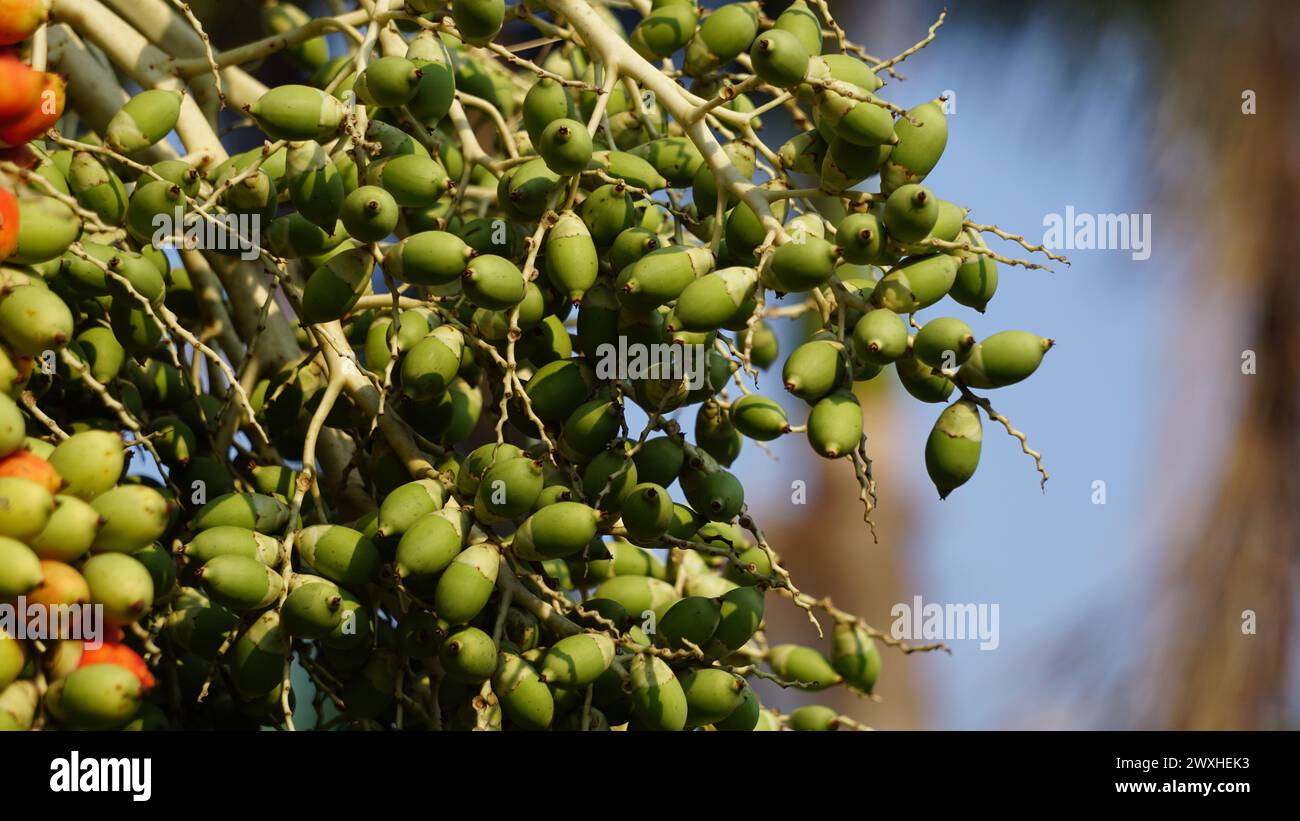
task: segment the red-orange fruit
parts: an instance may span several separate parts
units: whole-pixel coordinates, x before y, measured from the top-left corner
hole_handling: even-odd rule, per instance
[[[66,100],[66,81],[59,75],[45,72],[37,106],[29,109],[17,117],[0,121],[0,146],[21,146],[40,136],[53,127],[63,112]]]
[[[41,485],[52,494],[58,493],[65,483],[63,479],[48,461],[26,449],[21,449],[0,460],[0,477],[23,478]]]

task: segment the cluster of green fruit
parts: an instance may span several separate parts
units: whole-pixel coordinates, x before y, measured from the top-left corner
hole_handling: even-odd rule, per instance
[[[732,3],[706,13],[684,0],[654,0],[630,34],[607,8],[577,0],[529,0],[511,12],[554,40],[533,63],[498,45],[508,9],[496,0],[410,1],[386,10],[383,34],[338,57],[323,36],[298,36],[312,18],[289,2],[267,3],[265,50],[285,49],[304,82],[273,87],[241,109],[270,142],[240,155],[142,162],[186,117],[181,92],[161,87],[137,93],[100,132],[30,145],[12,178],[22,216],[14,252],[0,270],[0,451],[49,461],[53,484],[1,478],[0,539],[0,599],[102,605],[109,626],[126,628],[120,652],[90,655],[71,637],[40,646],[0,635],[0,726],[221,727],[292,723],[298,679],[310,680],[319,723],[414,728],[824,730],[853,724],[822,705],[784,715],[761,706],[748,679],[758,676],[814,692],[839,684],[870,694],[882,663],[872,628],[799,592],[746,508],[744,484],[730,470],[746,438],[762,442],[801,431],[820,457],[865,461],[863,414],[854,390],[892,364],[907,394],[944,408],[925,447],[925,465],[943,497],[974,474],[981,450],[980,390],[1018,383],[1036,370],[1051,342],[1016,330],[977,340],[961,318],[907,319],[944,299],[983,312],[997,288],[997,263],[964,210],[921,185],[943,154],[949,130],[941,100],[903,112],[878,97],[886,64],[823,51],[825,22],[802,0],[768,21],[754,3]],[[261,259],[293,312],[293,353],[265,354],[262,330],[287,318],[279,306],[242,304],[234,295],[249,225],[263,225]],[[828,612],[836,624],[828,649],[768,643],[762,629],[767,592]],[[792,424],[784,405],[741,384],[780,360],[773,316],[818,315],[822,326],[784,358],[782,385],[809,407],[806,425]],[[159,228],[183,216],[214,223],[225,242],[198,250],[211,267],[176,266],[158,247]],[[601,370],[601,359],[630,345],[701,350],[702,380],[665,360],[622,378]],[[809,127],[772,152],[755,136],[762,115],[785,106]],[[221,316],[251,316],[257,331],[236,354],[213,328]],[[770,300],[804,294],[804,310],[772,309]],[[630,402],[650,420],[639,436],[629,429]],[[126,477],[121,432],[142,465]],[[675,417],[694,414],[689,440]]]

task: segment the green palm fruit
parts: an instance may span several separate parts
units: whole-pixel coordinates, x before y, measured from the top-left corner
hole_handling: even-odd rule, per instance
[[[89,551],[102,522],[100,514],[88,503],[77,497],[59,494],[54,497],[54,508],[41,531],[27,540],[31,548],[42,559],[66,562],[75,561]]]
[[[419,342],[404,355],[401,362],[401,384],[406,395],[414,399],[429,399],[442,395],[456,376],[460,367],[460,357],[437,335],[429,335]]]
[[[578,461],[588,461],[606,448],[618,432],[621,415],[619,406],[608,399],[599,398],[584,403],[578,407],[566,418],[561,432],[560,449],[568,457]]]
[[[270,610],[261,615],[234,643],[225,657],[229,666],[231,680],[238,692],[246,697],[262,696],[273,692],[282,682],[284,662],[291,650],[291,636],[282,624],[279,612]]]
[[[386,159],[367,167],[367,181],[384,189],[392,196],[398,205],[404,208],[425,208],[433,205],[454,186],[441,164],[432,158],[416,155],[404,155]]]
[[[694,3],[656,3],[637,26],[629,40],[635,47],[639,44],[644,47],[638,50],[648,59],[669,57],[684,46],[695,32],[698,19],[698,11]]]
[[[927,470],[942,499],[971,478],[978,466],[982,437],[982,426],[977,407],[971,400],[959,399],[944,409],[937,420],[926,443],[925,458]]]
[[[401,129],[377,119],[371,119],[367,127],[366,140],[380,144],[380,151],[376,160],[407,154],[416,154],[422,156],[429,156],[429,151],[422,143]]]
[[[320,640],[325,647],[340,650],[354,650],[358,648],[371,646],[374,640],[372,630],[372,615],[368,608],[354,595],[341,586],[338,590],[341,600],[339,623],[329,635]]]
[[[328,141],[338,130],[344,117],[344,107],[339,99],[311,86],[287,84],[272,88],[245,110],[262,130],[274,139]]]
[[[283,589],[283,580],[280,573],[253,558],[232,553],[216,556],[199,568],[195,574],[212,600],[232,610],[239,611],[264,609],[277,601]]]
[[[73,153],[70,163],[68,177],[69,189],[82,206],[95,212],[105,224],[112,225],[120,224],[125,215],[129,198],[119,177],[93,154],[81,150]],[[124,109],[117,116],[124,114]]]
[[[580,217],[570,209],[560,214],[547,236],[545,248],[546,272],[551,283],[572,302],[577,303],[581,301],[585,293],[595,284],[599,270],[599,258],[590,231]]]
[[[456,492],[463,501],[474,498],[483,475],[495,462],[523,455],[519,447],[509,443],[497,443],[491,442],[478,447],[465,458],[457,473]]]
[[[276,35],[287,34],[311,22],[311,16],[299,7],[287,2],[272,2],[262,8],[262,27],[268,35]],[[309,69],[319,69],[329,63],[329,45],[326,37],[319,36],[288,46],[285,51],[297,62]]]
[[[476,627],[466,627],[448,636],[443,643],[438,655],[444,669],[449,677],[457,682],[468,684],[480,684],[490,679],[497,666],[497,649],[491,637]]]
[[[199,192],[202,175],[194,166],[185,160],[177,159],[160,161],[151,167],[152,172],[165,180],[181,187],[186,196],[196,196]]]
[[[540,145],[542,133],[550,123],[563,119],[572,119],[575,112],[574,105],[563,84],[550,77],[541,77],[532,85],[523,100],[522,112],[525,129],[531,143],[535,146]]]
[[[561,176],[571,176],[579,173],[586,168],[592,157],[592,139],[585,125],[575,120],[566,118],[552,121],[543,129],[537,144],[537,149],[551,171]]]
[[[843,680],[822,653],[813,648],[794,644],[781,644],[770,649],[767,659],[769,664],[775,673],[793,685],[805,690],[820,691],[839,683]]]
[[[198,441],[192,429],[177,416],[167,415],[153,418],[147,429],[148,433],[153,436],[153,442],[156,450],[166,463],[184,466],[188,464],[192,456],[198,453]]]
[[[818,84],[814,93],[818,128],[831,133],[849,143],[863,147],[874,147],[893,144],[897,140],[893,130],[894,121],[890,112],[874,95],[860,88],[854,89],[854,97],[827,87]],[[884,152],[873,152],[864,155],[872,160],[878,167],[885,158]]]
[[[62,348],[73,335],[73,317],[67,305],[53,292],[37,285],[24,285],[16,288],[0,299],[0,336],[13,352],[25,356],[40,356],[45,352]]]
[[[966,385],[976,388],[997,388],[1017,383],[1029,377],[1039,367],[1046,352],[1054,345],[1054,341],[1023,331],[1003,331],[986,338],[971,348],[969,356],[959,372],[959,377]]]
[[[752,312],[753,299],[758,285],[758,273],[751,267],[729,267],[709,273],[688,283],[679,296],[674,312],[676,323],[683,329],[689,331],[704,331],[715,330],[733,322],[739,313],[744,313],[745,320]],[[741,311],[746,306],[751,307],[750,311]]]
[[[720,613],[720,604],[716,599],[697,596],[688,596],[673,603],[666,611],[658,623],[655,637],[658,643],[672,650],[683,650],[688,648],[687,641],[701,648],[705,647],[718,628]]]
[[[850,84],[868,92],[875,93],[884,83],[866,63],[848,54],[835,53],[813,57],[810,65],[809,80],[821,80],[828,79]],[[801,89],[800,98],[805,99],[806,93]]]
[[[451,4],[452,17],[456,24],[457,29],[466,44],[478,46],[486,46],[502,28],[505,12],[505,0],[454,0]]]
[[[734,475],[714,464],[705,469],[695,469],[688,460],[679,479],[683,491],[691,507],[712,521],[729,521],[737,515],[744,504],[744,488]]]
[[[590,395],[595,379],[594,369],[583,359],[564,359],[550,362],[538,369],[525,385],[525,392],[529,398],[533,411],[544,423],[551,424],[567,419]]]
[[[633,186],[651,191],[657,191],[667,187],[667,181],[651,163],[639,155],[625,151],[600,151],[594,153],[592,157],[598,167],[605,171],[610,176]]]
[[[643,482],[630,488],[622,499],[621,508],[622,520],[630,536],[635,539],[649,541],[654,540],[666,533],[672,520],[673,504],[668,492],[661,486],[655,483]]]
[[[562,558],[571,556],[587,547],[596,534],[599,514],[588,505],[577,502],[558,502],[536,511],[523,522],[515,533],[512,548],[517,556],[535,561],[547,558]]]
[[[422,479],[409,482],[394,490],[385,497],[379,507],[376,536],[382,537],[402,535],[417,519],[426,514],[442,508],[444,501],[444,490],[442,484],[432,479]]]
[[[954,383],[946,377],[932,373],[932,368],[923,364],[915,358],[911,350],[896,361],[896,369],[901,383],[910,395],[921,401],[935,403],[946,402],[955,387]]]
[[[892,146],[883,144],[863,146],[837,135],[831,140],[821,158],[821,163],[815,173],[820,175],[822,190],[834,194],[839,194],[877,173],[882,163],[892,150]]]
[[[808,422],[808,439],[815,452],[826,458],[838,458],[853,452],[859,445],[863,431],[863,414],[857,399],[851,391],[837,391],[819,400],[812,408]]]
[[[18,202],[19,215],[17,233],[17,244],[9,258],[9,263],[29,265],[45,262],[55,259],[64,254],[81,233],[83,223],[72,208],[57,198],[41,197],[19,197]]]
[[[473,254],[472,248],[456,235],[442,231],[426,231],[409,236],[391,248],[385,256],[383,268],[386,272],[404,282],[419,285],[442,285],[453,282],[460,278]]]
[[[637,484],[637,474],[634,460],[626,455],[627,445],[621,442],[615,444],[612,449],[602,451],[587,464],[582,475],[582,486],[583,494],[602,511],[616,513],[620,510],[623,498],[632,487]]]
[[[850,263],[862,265],[871,264],[877,261],[884,246],[885,234],[877,212],[855,212],[846,217],[837,225],[836,239],[845,260]]]
[[[439,510],[422,516],[413,523],[402,536],[396,549],[395,568],[398,578],[418,591],[425,590],[432,592],[437,578],[462,551],[463,538],[451,518]]]
[[[777,359],[779,355],[779,341],[776,335],[766,323],[760,320],[754,324],[752,334],[748,329],[740,331],[737,335],[736,342],[737,348],[743,352],[748,344],[751,362],[759,368],[765,369],[771,366]]]
[[[972,252],[967,252],[959,255],[960,264],[949,294],[954,301],[983,313],[988,303],[996,291],[998,281],[997,262],[989,256]],[[983,248],[987,245],[974,229],[965,231],[965,239],[974,246]]]
[[[192,540],[183,546],[182,553],[193,562],[203,565],[220,556],[233,555],[249,558],[271,567],[278,565],[280,560],[281,544],[276,538],[241,526],[222,525],[208,528],[197,533]]]
[[[917,184],[907,184],[895,189],[889,196],[885,203],[883,217],[889,235],[897,241],[905,243],[915,242],[928,236],[934,228],[938,220],[940,210],[937,198],[927,189]]]
[[[638,653],[633,659],[629,667],[629,680],[632,689],[630,699],[640,727],[651,730],[670,731],[680,731],[686,727],[688,711],[687,699],[680,683],[666,663],[657,657]]]
[[[483,475],[474,499],[475,515],[488,514],[484,521],[515,519],[530,511],[543,488],[544,478],[541,463],[525,456],[506,459],[499,459]]]
[[[59,707],[63,719],[70,728],[82,730],[106,730],[120,727],[132,719],[140,708],[143,696],[141,683],[134,673],[117,664],[101,663],[88,665],[76,670],[63,681]]]
[[[384,189],[374,185],[364,185],[355,189],[345,198],[340,215],[341,220],[349,235],[361,242],[378,242],[391,234],[395,230],[400,213],[398,206],[392,195]]]
[[[661,579],[645,576],[619,575],[608,579],[600,584],[595,591],[594,597],[613,600],[623,606],[635,621],[639,621],[642,615],[648,611],[659,613],[665,612],[679,597],[673,585]]]
[[[286,158],[286,184],[290,198],[301,218],[327,233],[334,233],[341,213],[346,194],[343,178],[317,142],[306,141],[290,145]]]
[[[843,382],[846,375],[845,353],[843,344],[830,339],[814,339],[799,346],[788,356],[783,369],[783,379],[786,390],[811,404],[827,394]]]
[[[708,247],[703,246],[695,247],[669,246],[650,252],[626,268],[619,276],[616,285],[619,290],[619,299],[625,306],[638,310],[649,310],[677,298],[687,286],[699,277],[709,272],[713,265],[713,256]]]
[[[168,635],[178,646],[206,660],[215,659],[219,649],[238,624],[238,617],[224,608],[212,604],[197,588],[181,587],[178,593],[171,612],[165,618],[164,627]]]
[[[759,441],[770,441],[789,431],[790,427],[787,415],[783,407],[773,399],[756,394],[750,394],[740,397],[730,408],[730,421],[743,436]]]
[[[519,259],[523,254],[524,237],[520,223],[499,217],[484,216],[465,223],[458,228],[458,234],[463,241],[478,254],[498,254],[511,259]]]
[[[948,317],[941,317],[929,321],[917,332],[914,344],[914,355],[922,364],[935,368],[954,368],[967,360],[975,344],[975,339],[969,327],[959,319]]]
[[[138,306],[142,296],[155,309],[162,303],[165,295],[165,282],[163,275],[151,261],[141,255],[127,252],[118,252],[107,263],[110,272],[105,274],[105,283],[108,293],[116,299],[121,299]]]
[[[615,653],[614,642],[603,633],[581,633],[560,639],[547,650],[541,662],[540,681],[557,687],[572,688],[585,687],[593,682],[612,665]]]
[[[17,539],[6,536],[0,536],[0,599],[8,600],[24,595],[42,584],[43,574],[40,559],[31,549]]]
[[[308,324],[325,323],[342,318],[355,304],[361,294],[370,283],[374,263],[367,248],[351,248],[333,256],[311,274],[304,287],[302,297],[303,313],[302,320]]]
[[[296,549],[299,556],[322,576],[341,585],[362,585],[377,579],[382,561],[378,550],[372,541],[356,530],[339,525],[313,525],[303,529],[299,535]]]
[[[279,499],[265,494],[244,492],[226,494],[212,499],[196,512],[189,525],[194,532],[203,531],[221,526],[233,526],[270,535],[281,530],[289,520],[289,507]]]
[[[183,93],[176,90],[148,89],[132,97],[109,121],[105,135],[105,144],[110,148],[123,154],[133,154],[150,147],[164,139],[175,127],[179,117],[183,99]]]
[[[487,543],[470,545],[458,555],[446,569],[437,583],[434,595],[434,607],[440,617],[455,625],[471,621],[483,610],[494,589],[500,563],[500,554],[494,545]]]
[[[853,330],[852,345],[854,356],[871,364],[884,365],[894,361],[906,353],[908,346],[908,335],[907,324],[899,314],[884,308],[867,311],[858,321]]]
[[[625,268],[661,246],[660,238],[652,231],[644,227],[636,226],[619,233],[609,251],[608,258],[611,270],[617,275]]]
[[[638,477],[642,480],[665,488],[672,485],[680,471],[685,457],[680,438],[668,436],[657,436],[646,439],[633,458],[637,468]]]
[[[119,373],[125,358],[124,350],[109,328],[95,324],[77,335],[76,344],[89,367],[91,375],[102,384],[110,383]]]
[[[105,620],[110,624],[123,625],[135,622],[148,612],[155,598],[155,594],[152,577],[147,569],[138,560],[124,553],[102,553],[90,557],[81,568],[81,573],[90,589],[91,599],[95,604],[103,606]]]
[[[690,185],[703,163],[703,157],[699,150],[689,138],[677,136],[667,136],[631,147],[627,153],[644,158],[668,184],[681,187]]]
[[[770,29],[754,39],[749,52],[755,74],[768,84],[784,89],[796,86],[804,79],[808,69],[810,55],[808,49],[797,35],[783,29]]]
[[[717,205],[718,195],[714,173],[709,165],[701,163],[692,182],[692,191],[697,213],[704,217],[714,214]],[[740,174],[747,179],[753,177],[756,169],[756,159],[753,147],[742,141],[733,141],[723,145],[723,151]],[[732,207],[736,202],[734,194],[728,191],[725,197],[725,207]]]
[[[597,247],[603,249],[608,248],[620,233],[636,224],[637,214],[633,200],[626,188],[615,184],[606,184],[591,192],[582,203],[579,213],[590,232],[593,240]]]
[[[699,30],[697,37],[713,57],[719,67],[733,60],[742,53],[748,50],[758,32],[758,16],[752,4],[737,2],[719,7],[706,17]]]
[[[660,580],[667,580],[667,569],[662,561],[652,553],[642,548],[620,539],[615,539],[606,546],[611,557],[587,562],[587,577],[592,580],[603,581],[616,576],[645,576]]]
[[[56,446],[49,458],[51,464],[67,484],[62,491],[66,494],[89,500],[112,488],[121,476],[125,465],[125,450],[122,440],[116,433],[106,431],[90,430],[74,434]],[[0,413],[4,406],[5,397],[0,399]]]
[[[796,709],[789,714],[788,721],[790,729],[794,731],[834,731],[838,725],[838,715],[834,709],[823,705],[806,705]]]
[[[370,62],[356,78],[354,90],[358,98],[368,105],[378,107],[396,107],[404,105],[412,99],[416,92],[422,73],[415,63],[405,57],[385,56]]]
[[[688,709],[687,726],[696,727],[723,721],[744,704],[746,698],[747,688],[744,679],[728,671],[715,668],[701,668],[686,672],[680,679]]]
[[[564,189],[560,182],[560,175],[553,171],[540,156],[508,171],[498,180],[497,199],[506,216],[516,221],[530,221],[539,219],[546,210],[555,206]]]
[[[832,645],[832,664],[850,686],[866,694],[871,693],[878,678],[881,667],[881,657],[876,643],[864,628],[854,623],[841,622],[836,625]]]
[[[319,256],[341,248],[343,241],[348,239],[346,232],[337,220],[329,229],[324,229],[312,223],[298,210],[272,220],[266,234],[267,246],[274,255],[290,259]],[[342,195],[336,200],[341,209]]]
[[[740,704],[725,717],[712,722],[714,729],[719,731],[740,732],[749,732],[755,730],[759,721],[761,712],[761,705],[754,691],[745,680],[741,679],[743,685],[740,700]]]
[[[504,257],[491,254],[482,254],[470,260],[461,279],[461,286],[467,297],[477,306],[491,310],[504,310],[519,304],[524,298],[526,291],[523,275],[515,264]]]
[[[797,134],[781,146],[777,154],[783,166],[798,173],[813,175],[822,174],[825,160],[829,146],[826,137],[819,131],[815,129]]]
[[[173,503],[149,486],[124,484],[96,496],[90,504],[105,520],[97,533],[91,549],[97,552],[115,552],[132,553],[145,547],[161,537],[168,529]]]
[[[152,245],[156,241],[171,235],[181,233],[188,207],[181,186],[164,181],[152,180],[136,186],[129,199],[125,216],[125,225],[132,238],[143,245]]]
[[[820,237],[805,235],[803,242],[789,242],[778,247],[771,257],[770,273],[785,291],[804,292],[826,283],[834,272],[835,265],[840,256],[835,245]]]
[[[175,587],[177,578],[175,561],[172,555],[160,544],[155,543],[131,554],[149,573],[152,581],[155,594],[154,602],[160,602],[169,597]]]
[[[803,0],[795,0],[775,19],[775,28],[784,30],[796,35],[808,54],[812,56],[820,55],[822,47],[822,25],[819,19]]]
[[[932,254],[926,256],[910,257],[892,268],[877,284],[870,296],[870,303],[876,307],[887,308],[898,313],[913,313],[938,302],[952,287],[960,263],[956,257],[946,254]]]
[[[363,349],[367,370],[382,375],[388,364],[393,346],[398,355],[411,349],[428,335],[430,328],[426,315],[416,310],[412,309],[404,311],[399,315],[395,333],[392,318],[388,316],[376,317],[367,330]]]
[[[528,730],[541,730],[550,727],[554,716],[555,704],[550,688],[543,682],[535,669],[518,655],[503,651],[499,653],[498,666],[492,677],[492,687],[507,717],[513,724]]]
[[[889,192],[905,184],[920,183],[936,165],[946,146],[948,135],[948,124],[942,101],[935,100],[920,105],[908,111],[907,116],[898,119],[894,129],[898,140],[894,150],[882,169],[882,191]]]
[[[24,644],[9,635],[4,631],[0,629],[0,692],[2,692],[19,677],[26,665],[27,655]]]
[[[739,454],[743,443],[743,437],[731,422],[728,412],[716,400],[710,399],[701,404],[696,416],[694,431],[696,445],[707,453],[723,466],[729,466]]]

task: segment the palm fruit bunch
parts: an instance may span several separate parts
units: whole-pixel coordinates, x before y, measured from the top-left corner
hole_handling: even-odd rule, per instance
[[[941,497],[967,481],[978,467],[986,391],[1026,379],[1052,342],[1019,330],[977,339],[961,317],[912,318],[934,304],[986,310],[1003,261],[981,238],[991,231],[925,185],[948,141],[942,99],[904,110],[880,96],[895,61],[874,62],[803,0],[770,17],[755,3],[637,2],[635,15],[584,0],[490,0],[338,2],[326,24],[295,3],[271,0],[247,44],[209,56],[195,22],[164,0],[137,0],[138,16],[68,0],[0,0],[0,42],[19,44],[0,63],[0,138],[30,143],[0,165],[0,605],[88,607],[103,617],[99,636],[0,634],[0,728],[257,728],[655,730],[828,730],[862,726],[822,704],[783,714],[759,703],[758,677],[815,693],[837,685],[870,694],[881,671],[880,633],[863,620],[799,590],[747,506],[744,482],[730,470],[745,443],[801,434],[820,457],[846,460],[874,503],[859,392],[891,364],[910,397],[943,406],[923,453]],[[763,620],[769,599],[781,597],[830,624],[817,644],[769,643]],[[776,320],[799,317],[803,336],[780,365],[781,386],[808,407],[805,420],[756,386],[780,358]],[[132,51],[135,20],[173,20],[148,61]],[[265,85],[263,61],[280,51],[293,82]],[[30,90],[56,86],[57,107],[32,119]],[[778,147],[759,139],[765,123],[794,132]],[[76,116],[59,119],[64,76]]]

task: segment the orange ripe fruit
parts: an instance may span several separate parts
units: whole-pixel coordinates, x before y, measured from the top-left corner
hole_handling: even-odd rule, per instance
[[[48,461],[26,449],[20,449],[0,460],[0,477],[22,478],[40,484],[52,494],[56,494],[65,484],[63,479]]]
[[[43,88],[43,73],[34,70],[24,62],[14,57],[0,57],[0,121],[15,118],[35,107],[40,103],[40,95]]]
[[[24,145],[48,131],[57,121],[62,114],[66,100],[66,82],[63,77],[52,73],[45,73],[42,78],[43,82],[37,105],[16,117],[0,121],[0,147]]]
[[[5,260],[15,252],[18,240],[19,212],[17,200],[13,193],[6,189],[0,188],[0,261]]]
[[[151,689],[156,682],[145,660],[127,645],[107,642],[97,649],[86,648],[83,653],[79,667],[105,663],[115,664],[126,669],[135,674],[144,689]]]
[[[43,582],[26,596],[28,606],[55,607],[89,602],[91,596],[88,584],[82,575],[74,568],[66,563],[50,560],[41,560]]]
[[[6,46],[22,42],[32,35],[40,25],[49,18],[47,0],[0,0],[0,45]]]

